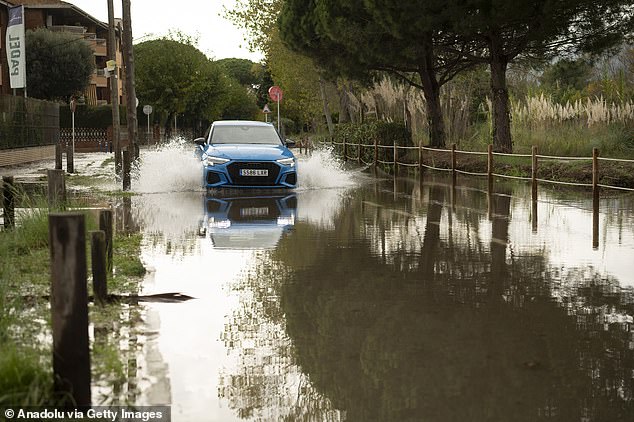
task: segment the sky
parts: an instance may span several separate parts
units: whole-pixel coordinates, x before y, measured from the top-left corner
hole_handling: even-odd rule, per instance
[[[147,36],[159,36],[166,35],[169,30],[178,30],[190,36],[199,36],[198,48],[212,59],[233,58],[246,58],[257,62],[263,59],[262,54],[248,51],[247,44],[244,40],[245,32],[224,17],[224,7],[232,7],[236,1],[228,0],[181,0],[177,2],[159,2],[155,0],[131,0],[132,30],[135,43],[142,41]],[[99,20],[107,23],[107,0],[64,0],[73,4]],[[122,17],[120,0],[114,0],[115,18]]]

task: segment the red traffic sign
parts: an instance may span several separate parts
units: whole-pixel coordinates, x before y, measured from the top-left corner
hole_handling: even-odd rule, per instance
[[[268,108],[268,104],[265,104],[263,110],[261,111],[265,114],[267,114],[271,113],[271,111],[269,107]]]
[[[283,97],[283,93],[282,89],[278,86],[271,86],[268,91],[269,96],[272,100],[277,102],[281,101]]]

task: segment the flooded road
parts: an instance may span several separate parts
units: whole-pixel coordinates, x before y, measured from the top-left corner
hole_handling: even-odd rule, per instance
[[[598,239],[593,237],[592,201],[587,192],[540,188],[539,202],[532,207],[529,184],[496,182],[494,196],[486,193],[486,179],[460,178],[454,189],[450,179],[427,172],[422,181],[405,179],[377,179],[362,171],[344,170],[325,152],[299,160],[300,189],[282,194],[207,194],[199,190],[200,170],[187,154],[146,153],[131,205],[131,217],[144,234],[142,258],[149,272],[143,283],[143,294],[178,292],[197,298],[186,303],[144,303],[137,344],[136,381],[139,392],[135,404],[171,404],[174,421],[486,421],[630,421],[634,419],[634,197],[604,193],[600,205]]]

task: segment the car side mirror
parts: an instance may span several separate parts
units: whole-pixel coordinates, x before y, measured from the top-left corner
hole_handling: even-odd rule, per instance
[[[296,146],[296,142],[295,141],[290,139],[286,139],[285,141],[285,145],[289,148],[292,148]]]
[[[201,137],[202,138],[196,138],[194,141],[195,144],[199,146],[204,146],[206,142],[206,139]]]

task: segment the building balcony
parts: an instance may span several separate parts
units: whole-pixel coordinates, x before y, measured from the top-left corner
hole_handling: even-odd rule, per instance
[[[105,39],[97,38],[90,38],[87,40],[90,46],[93,51],[95,56],[103,56],[103,57],[107,56],[107,43]]]
[[[65,32],[72,33],[78,35],[83,35],[87,32],[86,28],[82,26],[64,25],[53,25],[48,27],[48,29],[54,32]]]
[[[91,81],[92,84],[96,85],[96,87],[106,87],[108,86],[107,77],[106,77],[103,69],[95,69],[95,70],[92,76]]]

